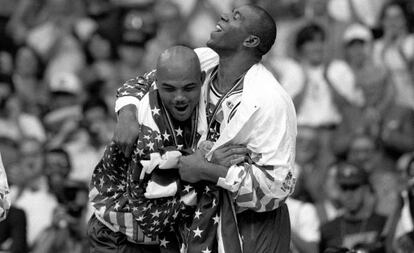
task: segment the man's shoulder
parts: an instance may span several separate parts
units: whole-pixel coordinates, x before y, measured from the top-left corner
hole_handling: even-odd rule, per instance
[[[259,108],[264,108],[268,109],[273,108],[279,110],[283,108],[289,108],[293,113],[294,108],[293,103],[291,98],[286,91],[279,82],[267,68],[262,64],[257,64],[247,73],[245,79],[244,88],[246,92],[244,93],[248,96],[259,105]]]
[[[154,90],[152,90],[145,94],[139,102],[139,104],[138,109],[139,107],[138,116],[138,123],[142,124],[149,115],[151,115],[151,102],[156,95],[157,97],[158,90],[156,89]]]

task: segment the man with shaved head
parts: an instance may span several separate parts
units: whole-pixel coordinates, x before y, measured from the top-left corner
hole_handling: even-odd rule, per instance
[[[205,121],[199,119],[205,117],[205,113],[199,113],[198,107],[203,77],[200,67],[199,59],[193,50],[179,45],[166,50],[160,56],[157,63],[157,74],[155,84],[157,88],[139,96],[138,112],[135,124],[138,124],[140,134],[130,158],[125,158],[117,145],[113,142],[108,145],[102,158],[94,170],[90,186],[90,199],[95,209],[94,215],[90,220],[88,226],[88,233],[90,240],[91,252],[160,252],[159,245],[168,246],[170,252],[178,252],[179,248],[178,233],[176,221],[185,222],[193,212],[197,194],[195,187],[180,180],[177,169],[179,157],[190,152],[195,149],[197,141],[205,130]],[[153,81],[152,77],[146,76],[145,82]]]
[[[207,128],[199,140],[199,148],[192,154],[179,158],[179,173],[182,180],[206,187],[199,200],[184,248],[189,252],[288,252],[290,240],[290,225],[288,212],[285,200],[293,191],[295,180],[293,175],[296,132],[296,114],[290,97],[261,62],[262,56],[270,50],[276,38],[276,26],[274,20],[265,10],[253,5],[243,5],[221,16],[207,43],[208,48],[199,48],[194,50],[199,58],[202,70],[206,75],[201,92],[200,109],[205,106]],[[141,86],[128,83],[120,89],[116,107],[119,117],[114,139],[127,156],[137,136],[142,135],[133,128],[137,110],[139,118],[139,105],[135,109],[136,99],[133,95],[143,91]],[[218,205],[220,210],[216,217],[207,223],[202,218]],[[234,145],[245,145],[250,151],[245,160],[238,160],[242,154]],[[212,247],[210,233],[213,228],[217,230],[214,238],[216,242]],[[236,218],[236,224],[225,214],[230,210]],[[229,153],[233,159],[228,160]]]

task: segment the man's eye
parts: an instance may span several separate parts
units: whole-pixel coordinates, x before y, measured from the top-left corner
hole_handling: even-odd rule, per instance
[[[191,86],[189,87],[185,87],[184,90],[185,91],[189,92],[194,90],[195,88],[195,86]]]
[[[167,92],[173,92],[174,90],[174,88],[168,87],[164,87],[163,90]]]

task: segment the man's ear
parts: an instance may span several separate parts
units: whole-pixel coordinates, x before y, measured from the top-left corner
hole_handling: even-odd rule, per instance
[[[243,46],[251,48],[257,47],[260,43],[260,38],[257,36],[253,35],[249,35],[243,42]]]
[[[202,71],[201,74],[201,84],[203,84],[205,80],[206,76],[206,72],[204,71]]]

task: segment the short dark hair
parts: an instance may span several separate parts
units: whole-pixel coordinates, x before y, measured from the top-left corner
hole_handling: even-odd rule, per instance
[[[259,17],[260,24],[255,24],[254,31],[250,31],[254,35],[260,38],[260,43],[257,48],[258,51],[261,57],[262,56],[269,52],[273,45],[276,39],[277,33],[277,29],[275,21],[271,15],[262,8],[258,6],[254,5],[249,5],[255,12]]]
[[[380,21],[383,22],[386,14],[386,12],[389,8],[394,6],[400,8],[402,12],[404,18],[407,23],[406,24],[407,28],[411,28],[409,26],[409,16],[407,8],[403,2],[397,1],[390,1],[383,5],[380,11],[379,18]],[[382,25],[381,22],[380,24]]]
[[[55,148],[46,149],[44,152],[45,155],[54,153],[55,154],[60,154],[64,156],[67,162],[69,170],[67,173],[68,175],[71,169],[72,171],[72,168],[71,159],[69,154],[64,148],[60,147],[53,147]]]
[[[303,27],[297,32],[295,40],[295,50],[300,51],[303,45],[308,42],[310,41],[314,41],[317,37],[317,36],[321,36],[322,40],[325,40],[326,34],[325,35],[325,30],[319,25],[315,23],[311,23]]]

